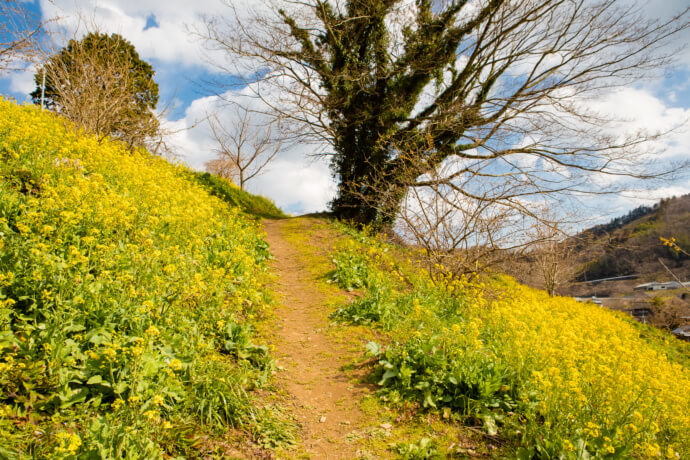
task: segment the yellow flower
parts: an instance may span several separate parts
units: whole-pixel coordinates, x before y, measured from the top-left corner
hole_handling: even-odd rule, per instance
[[[80,437],[76,433],[60,432],[55,435],[55,436],[58,441],[57,451],[63,453],[67,453],[72,455],[76,454],[82,444]]]
[[[566,439],[567,440],[563,440],[562,445],[563,450],[567,452],[571,452],[574,451],[574,446],[570,441]]]
[[[182,362],[178,359],[176,358],[172,358],[174,359],[170,360],[169,365],[174,371],[178,371],[182,369],[183,365]]]

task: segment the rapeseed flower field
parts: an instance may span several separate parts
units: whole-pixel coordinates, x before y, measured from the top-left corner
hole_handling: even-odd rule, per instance
[[[82,134],[58,116],[0,99],[0,458],[226,458],[232,455],[228,432],[266,447],[294,444],[295,430],[277,408],[254,402],[255,390],[266,385],[275,366],[265,346],[255,343],[254,325],[264,317],[271,298],[265,284],[269,251],[260,229],[238,207],[264,215],[281,215],[275,207],[142,151],[128,153],[119,142]],[[690,347],[617,313],[525,287],[502,275],[462,278],[426,273],[405,259],[406,253],[374,236],[340,225],[347,236],[333,252],[333,280],[345,289],[362,291],[333,314],[333,319],[377,328],[381,340],[367,344],[367,352],[376,358],[372,373],[387,404],[413,405],[421,411],[433,411],[446,419],[482,428],[488,437],[506,442],[509,457],[525,459],[690,458]]]
[[[212,196],[189,179],[189,171],[141,151],[130,153],[117,141],[81,134],[58,116],[0,99],[0,458],[119,458],[224,457],[223,444],[229,428],[235,428],[261,445],[291,443],[291,430],[273,411],[252,406],[251,392],[265,383],[273,366],[265,347],[252,343],[252,324],[262,316],[269,299],[263,284],[269,252],[260,230],[235,208]]]
[[[505,276],[497,275],[469,279],[427,273],[402,260],[401,253],[372,235],[340,226],[350,237],[331,255],[335,266],[333,279],[346,289],[361,289],[364,295],[341,307],[332,316],[337,320],[376,327],[386,339],[366,345],[369,353],[378,359],[374,373],[384,399],[390,404],[415,402],[421,410],[433,411],[462,423],[481,426],[487,434],[510,442],[509,457],[524,459],[647,458],[690,459],[690,347],[667,334],[661,334],[623,315],[592,304],[581,304],[570,298],[548,296],[545,292],[526,287]]]

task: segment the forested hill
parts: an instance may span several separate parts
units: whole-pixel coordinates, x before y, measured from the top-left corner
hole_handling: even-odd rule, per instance
[[[608,224],[596,226],[581,233],[576,237],[578,241],[578,254],[587,267],[580,278],[593,279],[636,274],[646,278],[662,277],[666,279],[669,275],[658,260],[660,259],[679,276],[686,277],[690,274],[690,262],[686,256],[663,245],[659,237],[669,238],[674,237],[679,247],[686,251],[690,251],[690,194],[663,200],[651,207],[639,207],[622,216],[612,220]]]

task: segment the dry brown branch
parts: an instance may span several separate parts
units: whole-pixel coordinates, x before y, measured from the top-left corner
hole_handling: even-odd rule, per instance
[[[552,218],[553,225],[545,225],[541,222],[536,223],[530,233],[534,244],[528,257],[533,269],[539,276],[543,282],[543,286],[550,296],[555,295],[558,287],[573,279],[578,269],[577,265],[574,259],[575,249],[574,241],[568,237],[568,234],[560,229],[558,220]]]
[[[224,125],[216,114],[207,117],[214,138],[217,143],[216,153],[217,157],[206,164],[207,171],[232,180],[244,191],[247,182],[264,173],[267,167],[282,149],[282,141],[277,139],[275,131],[272,125],[258,125],[247,108],[235,107],[232,120],[228,126]]]
[[[38,38],[44,26],[39,19],[24,7],[23,2],[16,0],[0,0],[0,75],[19,70],[25,70],[26,62],[35,60],[38,54]]]
[[[237,171],[235,167],[232,163],[227,160],[223,158],[215,158],[205,163],[205,167],[206,171],[210,173],[234,182],[237,176]]]

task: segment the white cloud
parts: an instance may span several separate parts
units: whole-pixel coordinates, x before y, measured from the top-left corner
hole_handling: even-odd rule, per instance
[[[133,43],[142,58],[147,59],[157,59],[164,62],[181,64],[186,66],[199,65],[213,69],[199,42],[188,33],[187,26],[200,22],[201,16],[228,12],[228,7],[218,0],[197,0],[192,2],[179,0],[170,0],[162,7],[161,2],[156,0],[113,0],[109,1],[89,0],[41,0],[41,8],[44,19],[59,18],[58,25],[67,29],[67,34],[71,35],[76,29],[78,35],[85,32],[84,27],[94,25],[104,32],[120,34]],[[155,17],[158,27],[149,28],[145,30],[146,20],[152,13]]]
[[[291,146],[279,154],[267,168],[266,172],[248,183],[248,191],[270,197],[277,205],[288,212],[299,214],[326,210],[328,202],[334,195],[336,189],[327,164],[323,158],[312,158],[311,154],[318,149],[319,145],[307,144],[300,144]],[[215,145],[209,125],[205,122],[198,122],[205,118],[207,113],[214,113],[226,124],[232,124],[237,113],[215,96],[196,99],[186,111],[183,119],[167,122],[171,129],[181,129],[194,127],[171,136],[171,141],[177,149],[180,161],[198,170],[202,170],[206,162],[213,158]],[[242,100],[245,107],[259,104],[255,99],[247,99],[247,89],[239,92],[228,92],[223,95],[224,100]]]
[[[335,193],[335,185],[330,176],[328,165],[324,161],[314,162],[310,161],[305,158],[310,152],[310,146],[302,145],[285,152],[270,165],[268,171],[248,186],[249,191],[267,196],[275,201],[278,206],[289,212],[297,214],[325,211],[328,203]]]
[[[30,93],[35,89],[34,76],[35,71],[36,71],[34,66],[28,66],[23,72],[19,72],[9,75],[10,83],[9,87],[12,92],[24,94],[28,95]]]
[[[611,132],[621,137],[637,132],[658,133],[665,133],[662,137],[656,140],[649,142],[648,147],[651,153],[647,156],[647,160],[655,161],[659,165],[690,158],[690,108],[671,107],[655,96],[649,90],[642,88],[621,88],[595,100],[586,101],[588,105],[606,118],[619,121],[612,125]]]

